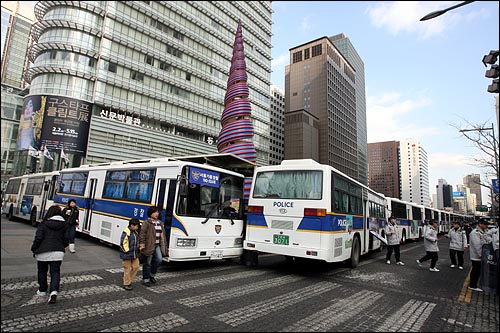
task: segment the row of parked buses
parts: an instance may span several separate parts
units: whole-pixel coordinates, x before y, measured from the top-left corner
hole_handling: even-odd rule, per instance
[[[169,261],[179,261],[238,258],[245,252],[245,260],[256,265],[260,252],[322,260],[328,262],[348,262],[352,268],[357,266],[360,256],[370,251],[382,249],[385,243],[384,227],[390,214],[395,216],[402,241],[423,238],[425,225],[432,219],[439,220],[440,232],[446,232],[454,220],[463,221],[474,218],[442,211],[387,197],[374,191],[330,166],[320,164],[311,160],[286,160],[276,166],[255,167],[252,163],[231,154],[212,155],[115,162],[65,169],[48,173],[26,175],[11,178],[5,188],[2,210],[10,219],[15,217],[29,220],[34,226],[41,221],[46,210],[53,204],[66,205],[70,199],[75,199],[80,209],[80,223],[77,230],[105,242],[118,245],[121,233],[130,218],[146,219],[147,207],[154,206],[161,208],[160,219],[164,222],[169,246]],[[244,178],[253,175],[251,192],[248,201],[244,196]]]

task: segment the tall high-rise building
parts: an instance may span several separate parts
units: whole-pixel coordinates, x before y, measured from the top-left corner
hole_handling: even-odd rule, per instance
[[[30,94],[25,100],[25,105],[33,104],[34,110],[45,108],[43,123],[53,121],[84,124],[83,133],[88,130],[88,140],[83,136],[76,144],[64,142],[48,148],[56,156],[63,145],[66,153],[73,151],[73,157],[86,155],[85,163],[96,163],[118,160],[213,153],[217,152],[216,143],[221,127],[221,121],[236,28],[241,19],[244,40],[250,102],[252,107],[251,119],[254,127],[254,143],[257,153],[257,164],[267,164],[269,157],[269,93],[271,66],[271,40],[272,12],[271,1],[188,2],[184,1],[103,1],[65,2],[39,1],[35,7],[34,41],[30,56],[33,63],[29,71]],[[52,141],[44,140],[42,135],[41,144],[49,145]],[[71,135],[78,136],[78,131],[69,129]]]
[[[285,93],[279,88],[277,86],[271,85],[270,90],[270,99],[271,103],[270,108],[270,146],[269,165],[279,165],[284,158],[284,122],[285,100]]]
[[[290,49],[290,64],[285,67],[285,159],[293,159],[312,158],[320,163],[330,165],[358,181],[363,181],[359,179],[358,144],[358,134],[356,100],[355,68],[336,47],[329,38],[325,36]]]
[[[410,139],[400,140],[400,159],[401,181],[401,200],[413,202],[425,206],[429,206],[430,200],[429,181],[428,160],[427,153],[425,150],[417,140]]]
[[[1,82],[19,88],[24,88],[26,85],[23,75],[28,66],[28,50],[30,39],[30,32],[32,25],[35,20],[35,16],[31,7],[21,1],[1,1]]]
[[[356,115],[357,137],[358,176],[358,180],[365,185],[368,184],[368,163],[367,126],[366,113],[365,78],[364,63],[354,47],[348,37],[347,37],[342,33],[329,38],[332,42],[347,60],[354,67],[356,103]]]
[[[438,181],[438,185],[436,185],[436,194],[437,202],[435,203],[435,207],[439,209],[452,208],[453,206],[453,189],[452,185],[447,184],[447,181],[444,179],[439,179]]]
[[[368,143],[368,186],[375,191],[383,194],[389,197],[400,199],[400,181],[399,158],[399,141],[389,141],[385,142]]]
[[[470,192],[476,195],[476,201],[477,205],[482,205],[481,185],[481,181],[480,174],[470,174],[463,177],[463,184],[470,189]],[[475,212],[475,207],[474,210]]]

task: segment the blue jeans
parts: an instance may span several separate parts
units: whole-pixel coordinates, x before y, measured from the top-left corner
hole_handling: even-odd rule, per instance
[[[75,224],[73,225],[69,225],[68,230],[68,236],[71,244],[73,244],[75,243],[76,229],[77,225]]]
[[[154,250],[151,256],[147,256],[144,261],[143,266],[143,280],[146,282],[150,280],[151,276],[154,276],[156,274],[159,267],[162,262],[162,255],[160,245],[156,245]]]
[[[38,274],[39,292],[47,292],[48,287],[47,280],[47,274],[50,266],[50,273],[51,279],[49,292],[55,291],[59,292],[60,282],[60,268],[63,261],[37,261]]]

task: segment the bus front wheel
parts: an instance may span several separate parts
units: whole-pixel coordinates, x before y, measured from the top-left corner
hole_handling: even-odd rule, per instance
[[[360,253],[360,242],[358,237],[354,237],[351,252],[351,257],[349,260],[349,265],[351,268],[355,268],[357,267],[359,263]]]

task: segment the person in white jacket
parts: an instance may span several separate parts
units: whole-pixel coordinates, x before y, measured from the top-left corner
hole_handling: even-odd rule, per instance
[[[438,260],[438,254],[439,250],[437,242],[438,241],[437,230],[437,220],[431,220],[426,230],[424,238],[424,244],[426,255],[420,259],[416,261],[419,266],[423,262],[427,260],[431,259],[430,272],[439,272],[440,270],[435,267]]]
[[[450,239],[449,252],[451,263],[451,268],[457,267],[457,256],[458,258],[458,268],[463,271],[464,257],[464,252],[467,247],[467,241],[466,232],[461,227],[460,222],[454,221],[452,224],[452,229],[444,236]]]
[[[395,218],[392,215],[384,229],[385,235],[387,239],[388,244],[387,248],[386,261],[387,265],[391,263],[391,259],[392,253],[394,250],[396,262],[397,265],[405,265],[400,259],[400,240],[397,231]]]
[[[484,291],[478,287],[478,282],[480,277],[481,271],[482,247],[483,245],[488,243],[488,238],[487,240],[486,234],[488,227],[489,222],[483,219],[478,222],[478,226],[471,232],[470,237],[470,257],[472,265],[472,269],[470,275],[469,289],[480,292]]]

